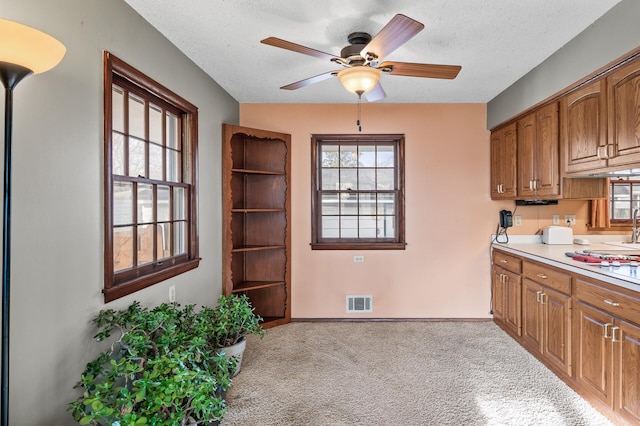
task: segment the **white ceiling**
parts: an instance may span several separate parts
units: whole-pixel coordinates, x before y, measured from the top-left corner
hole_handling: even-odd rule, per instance
[[[216,81],[240,103],[352,103],[356,96],[343,89],[338,80],[333,78],[293,91],[281,90],[281,86],[339,68],[329,61],[262,44],[260,40],[272,36],[339,56],[349,33],[357,31],[369,32],[373,37],[397,12],[424,23],[425,29],[383,60],[459,65],[463,68],[455,80],[445,80],[383,75],[380,81],[388,96],[381,103],[456,103],[461,102],[486,103],[568,42],[622,0],[324,0],[320,1],[266,0],[124,0]]]

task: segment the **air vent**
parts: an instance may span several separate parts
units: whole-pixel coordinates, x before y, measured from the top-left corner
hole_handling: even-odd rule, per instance
[[[372,303],[372,295],[347,295],[346,298],[346,313],[368,313],[373,312]]]

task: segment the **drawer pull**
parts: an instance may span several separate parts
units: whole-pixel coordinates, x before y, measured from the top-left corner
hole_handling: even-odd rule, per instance
[[[612,326],[612,331],[611,335],[612,339],[612,342],[620,342],[620,339],[618,338],[616,338],[616,331],[621,329],[615,325],[613,328]]]
[[[616,307],[620,306],[620,303],[612,301],[613,300],[608,299],[604,299],[604,303],[605,303],[612,306]]]
[[[607,323],[605,324],[604,325],[604,338],[606,339],[611,337],[608,332],[609,328],[613,325],[611,323]]]
[[[504,264],[508,263],[508,260],[504,259],[501,259],[500,262]]]
[[[542,279],[546,279],[547,277],[546,275],[542,273],[538,273],[537,276],[538,277]]]

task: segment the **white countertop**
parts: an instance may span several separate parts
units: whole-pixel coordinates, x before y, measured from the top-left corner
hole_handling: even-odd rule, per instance
[[[621,254],[626,250],[640,253],[640,250],[607,244],[603,241],[623,241],[620,237],[608,235],[610,236],[576,236],[576,238],[587,238],[592,243],[588,245],[549,245],[541,243],[539,236],[509,236],[509,244],[492,243],[492,246],[517,255],[535,260],[573,272],[640,292],[640,268],[630,268],[627,264],[620,267],[603,267],[574,260],[566,255],[567,252],[581,252],[588,251],[611,252]]]

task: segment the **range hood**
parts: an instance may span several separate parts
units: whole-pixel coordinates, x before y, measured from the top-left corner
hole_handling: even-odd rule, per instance
[[[555,205],[559,204],[557,199],[551,200],[530,200],[526,199],[528,200],[515,200],[516,207],[517,206],[532,206],[551,205]]]
[[[635,177],[640,179],[640,168],[631,169],[612,171],[608,171],[592,173],[585,172],[585,174],[581,175],[572,175],[568,178],[617,178],[615,177],[624,178]]]

